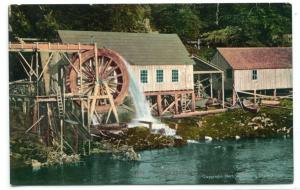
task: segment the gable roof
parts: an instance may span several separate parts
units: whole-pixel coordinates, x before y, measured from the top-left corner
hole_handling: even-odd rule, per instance
[[[80,43],[84,44],[97,43],[98,48],[103,47],[111,49],[117,52],[125,58],[130,64],[139,65],[171,65],[194,64],[193,60],[189,56],[189,54],[185,48],[177,34],[169,34],[147,33],[133,33],[111,32],[82,31],[59,30],[58,33],[62,42],[65,43]]]
[[[292,68],[292,48],[288,47],[276,47],[272,48],[266,47],[261,47],[257,48],[217,48],[218,51],[233,69],[239,70],[252,69],[273,69],[288,68]]]

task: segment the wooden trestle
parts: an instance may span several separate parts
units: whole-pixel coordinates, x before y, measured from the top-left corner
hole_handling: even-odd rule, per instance
[[[90,144],[92,116],[94,112],[92,103],[96,100],[104,100],[111,103],[113,97],[109,94],[95,94],[91,96],[86,96],[80,92],[76,93],[66,93],[66,71],[64,66],[67,65],[75,69],[81,77],[83,75],[81,57],[84,52],[91,50],[95,52],[95,57],[97,57],[98,47],[97,49],[97,44],[85,45],[79,43],[75,44],[49,43],[37,42],[35,43],[9,43],[9,52],[16,52],[19,57],[20,63],[28,77],[26,80],[13,82],[9,85],[16,85],[16,88],[10,90],[10,99],[16,102],[20,100],[28,102],[28,107],[33,107],[33,125],[29,127],[30,131],[34,132],[40,135],[44,138],[46,144],[51,144],[51,138],[53,138],[53,131],[56,131],[56,135],[60,140],[60,149],[63,154],[65,145],[69,147],[76,153],[78,150],[78,124],[82,128],[86,130],[89,146],[90,149]],[[52,79],[48,71],[48,67],[55,53],[59,53],[65,63],[59,67],[58,72],[57,86],[53,86],[50,80]],[[73,147],[69,145],[66,139],[64,124],[69,123],[74,129],[74,138]],[[52,111],[50,105],[56,102],[58,103],[59,117],[59,127],[54,130],[52,121],[54,120],[54,106]],[[68,115],[72,114],[75,101],[80,105],[78,109],[81,111],[79,118],[76,122],[70,120]],[[68,55],[71,54],[74,56],[79,58],[79,67],[77,70]],[[41,135],[41,123],[45,121],[45,117],[48,122],[48,127]],[[21,91],[18,86],[29,85],[31,90],[25,92],[25,90]],[[24,55],[25,52],[32,53],[31,61],[27,60],[29,56]],[[72,105],[72,109],[66,110],[66,102]],[[112,102],[110,110],[115,114],[115,109]],[[41,114],[41,110],[46,110],[46,116]],[[80,83],[81,87],[82,90],[82,83]],[[118,122],[116,114],[115,116]],[[43,104],[44,108],[41,107]]]
[[[194,112],[195,110],[195,96],[194,91],[195,90],[191,89],[189,90],[185,90],[163,91],[158,91],[144,92],[144,93],[151,104],[150,106],[151,110],[151,112],[159,116],[163,115],[164,113],[169,112],[175,115],[176,114],[188,112]]]

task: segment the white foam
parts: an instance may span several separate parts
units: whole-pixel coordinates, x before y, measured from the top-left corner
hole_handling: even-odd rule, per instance
[[[129,86],[129,90],[132,97],[135,108],[135,114],[136,114],[134,119],[132,122],[128,124],[128,127],[133,127],[142,126],[149,127],[149,125],[138,122],[140,121],[144,121],[151,122],[152,124],[152,131],[150,132],[169,136],[175,136],[176,134],[176,130],[170,128],[165,124],[162,123],[154,118],[151,114],[149,103],[148,103],[142,90],[134,74],[131,69],[129,64],[126,62],[125,64],[127,68],[129,75],[130,81]]]

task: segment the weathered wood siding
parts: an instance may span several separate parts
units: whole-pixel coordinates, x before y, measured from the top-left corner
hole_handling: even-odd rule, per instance
[[[252,70],[235,70],[234,73],[234,78],[235,86],[236,90],[244,90],[265,89],[275,89],[291,88],[293,87],[292,76],[292,69],[260,69],[258,70],[257,71],[257,80],[252,80]]]
[[[223,71],[224,71],[224,79],[225,79],[224,83],[224,87],[226,90],[231,89],[232,89],[233,83],[234,72],[233,74],[232,72],[232,78],[228,78],[226,70],[229,69],[231,69],[230,65],[227,62],[219,52],[217,52],[213,57],[211,61],[211,63],[215,65]],[[218,89],[221,88],[221,84],[219,81],[214,87],[214,89]],[[215,76],[213,77],[218,77],[219,79],[219,76]]]
[[[138,82],[142,87],[143,91],[163,91],[176,90],[180,90],[193,89],[193,65],[131,65],[131,68],[134,73],[136,78]],[[157,69],[162,69],[164,73],[164,78],[163,82],[159,83],[156,82],[156,70],[159,70]],[[140,78],[140,71],[143,70],[147,70],[148,72],[148,83],[141,83]],[[172,71],[173,69],[177,69],[179,73],[179,81],[177,82],[172,82]]]

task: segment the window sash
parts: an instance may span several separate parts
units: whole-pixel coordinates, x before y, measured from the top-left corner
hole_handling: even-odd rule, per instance
[[[148,83],[148,71],[146,70],[140,70],[140,82],[143,83]]]
[[[257,80],[257,70],[252,70],[252,80]]]
[[[163,82],[163,78],[164,78],[163,74],[163,70],[156,70],[156,79],[157,83],[159,83]]]
[[[178,82],[179,80],[179,74],[178,70],[172,70],[172,82]]]

